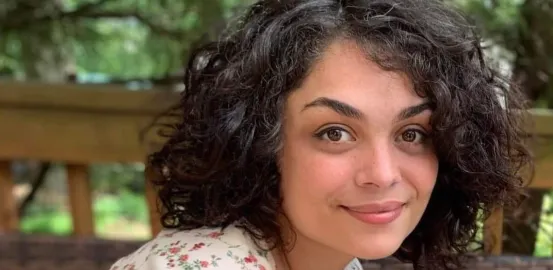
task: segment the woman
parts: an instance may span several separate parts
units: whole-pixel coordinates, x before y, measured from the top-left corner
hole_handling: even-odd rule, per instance
[[[251,6],[238,25],[219,41],[202,47],[191,57],[185,80],[186,88],[178,105],[171,114],[180,117],[163,148],[151,156],[149,161],[165,212],[161,221],[166,229],[136,252],[118,261],[111,269],[208,269],[323,270],[362,269],[356,258],[371,260],[392,256],[413,263],[415,268],[450,269],[460,264],[459,257],[466,253],[477,229],[477,220],[497,206],[511,205],[520,196],[523,180],[517,172],[531,162],[522,137],[523,104],[519,92],[492,69],[483,57],[478,38],[464,18],[439,1],[423,0],[261,0]]]

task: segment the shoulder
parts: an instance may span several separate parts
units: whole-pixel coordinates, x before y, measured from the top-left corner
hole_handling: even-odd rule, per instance
[[[237,270],[273,270],[270,254],[259,249],[247,235],[244,231],[234,226],[223,229],[217,228],[204,228],[184,231],[168,230],[163,231],[154,239],[150,241],[133,253],[117,261],[109,270],[139,270],[192,269],[214,269]]]

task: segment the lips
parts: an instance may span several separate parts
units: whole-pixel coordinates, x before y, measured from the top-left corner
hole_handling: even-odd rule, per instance
[[[379,225],[388,224],[394,221],[400,216],[404,209],[405,203],[400,201],[386,201],[388,202],[365,204],[366,205],[347,206],[343,206],[343,209],[349,214],[355,218],[365,223]]]
[[[392,211],[403,206],[405,203],[398,201],[389,201],[385,202],[379,203],[374,203],[356,206],[347,206],[348,209],[354,211],[362,213],[372,213],[385,212]]]

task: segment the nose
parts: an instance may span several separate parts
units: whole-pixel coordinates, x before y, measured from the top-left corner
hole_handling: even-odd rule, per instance
[[[393,146],[383,143],[378,144],[374,144],[365,148],[359,160],[360,164],[359,170],[356,175],[355,180],[356,184],[361,187],[387,188],[393,185],[399,181],[401,176],[399,167],[399,163],[394,156],[393,150]]]

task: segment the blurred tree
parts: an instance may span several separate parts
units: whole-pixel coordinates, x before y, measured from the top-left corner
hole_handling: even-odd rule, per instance
[[[0,41],[0,69],[5,74],[12,74],[21,79],[37,77],[39,71],[42,71],[41,80],[60,80],[59,74],[72,74],[100,73],[112,78],[141,78],[162,77],[179,70],[191,45],[202,37],[213,37],[224,23],[224,19],[232,14],[233,9],[245,0],[214,0],[210,1],[194,0],[183,1],[171,0],[100,0],[93,1],[79,0],[5,0],[0,3],[0,34],[4,37]],[[47,73],[57,73],[52,76]]]
[[[553,73],[553,31],[550,26],[553,21],[553,0],[452,0],[463,8],[483,31],[484,36],[494,47],[499,48],[505,52],[502,56],[508,61],[513,78],[521,86],[535,106],[553,108],[552,87],[550,78]]]

